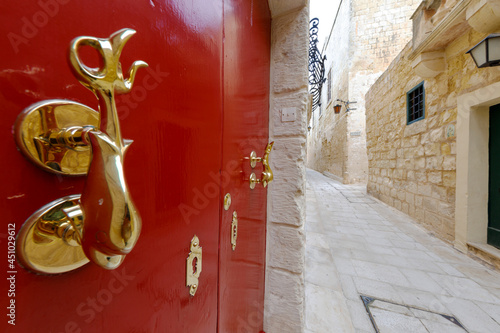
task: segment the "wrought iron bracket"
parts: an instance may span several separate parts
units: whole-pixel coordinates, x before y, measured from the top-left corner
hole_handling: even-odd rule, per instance
[[[325,68],[324,63],[326,59],[326,55],[323,57],[317,46],[318,42],[318,32],[319,18],[314,18],[310,21],[309,40],[309,61],[308,65],[309,71],[309,75],[308,79],[310,88],[310,93],[313,97],[312,108],[312,112],[321,105],[321,92],[323,84],[326,80],[325,75]]]

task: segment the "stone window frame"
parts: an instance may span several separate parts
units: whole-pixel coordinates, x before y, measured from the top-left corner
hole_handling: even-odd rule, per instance
[[[407,118],[406,116],[407,121],[407,125],[409,125],[418,121],[425,119],[425,89],[424,82],[426,81],[422,81],[413,88],[407,92],[406,97],[406,104]],[[422,116],[410,120],[411,112],[410,113],[411,106],[410,108],[411,99],[410,95],[420,88],[422,89]]]

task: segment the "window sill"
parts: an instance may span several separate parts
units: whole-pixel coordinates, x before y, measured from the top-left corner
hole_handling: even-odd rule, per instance
[[[416,119],[409,122],[407,122],[406,126],[407,124],[407,126],[415,123],[425,119],[425,117],[421,117],[421,118]]]

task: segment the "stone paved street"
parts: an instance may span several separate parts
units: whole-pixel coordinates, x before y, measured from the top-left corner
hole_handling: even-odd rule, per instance
[[[306,264],[306,333],[376,332],[360,295],[371,297],[370,310],[381,333],[450,332],[478,332],[491,333],[500,332],[500,273],[457,251],[450,245],[431,235],[408,216],[386,205],[366,194],[365,186],[344,185],[315,171],[307,170]],[[455,317],[457,324],[439,314]]]

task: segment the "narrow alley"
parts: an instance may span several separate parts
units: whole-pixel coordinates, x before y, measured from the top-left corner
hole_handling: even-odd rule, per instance
[[[372,321],[377,325],[379,333],[422,332],[482,332],[487,333],[500,332],[500,273],[461,253],[448,244],[431,235],[408,216],[367,195],[365,186],[344,185],[313,170],[307,170],[306,264],[306,333],[342,333],[355,332],[360,333],[377,332]]]

